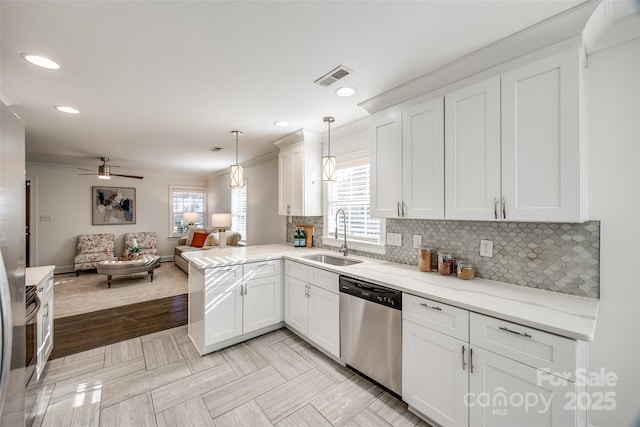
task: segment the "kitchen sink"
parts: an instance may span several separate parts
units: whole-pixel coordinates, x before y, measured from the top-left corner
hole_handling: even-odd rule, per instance
[[[340,266],[347,266],[363,262],[361,261],[348,258],[333,256],[332,255],[316,254],[317,255],[302,256],[304,258],[315,261],[333,265]]]

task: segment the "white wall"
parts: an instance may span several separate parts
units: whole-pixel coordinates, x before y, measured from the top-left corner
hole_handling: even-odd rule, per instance
[[[255,245],[273,243],[284,243],[286,235],[286,217],[277,215],[278,199],[278,159],[276,157],[246,167],[244,172],[247,185],[247,229],[246,244]],[[223,173],[210,178],[208,185],[209,187],[208,200],[210,212],[230,212],[231,200],[231,191],[229,185],[229,173]]]
[[[599,392],[615,392],[616,410],[612,411],[592,409],[589,414],[589,424],[595,426],[630,426],[640,422],[640,277],[637,270],[640,259],[640,107],[640,40],[635,40],[592,54],[588,59],[587,77],[589,168],[589,214],[592,219],[601,220],[600,309],[594,342],[589,347],[589,372],[597,372],[602,368],[618,376],[616,387],[589,388],[592,397]]]
[[[78,171],[71,168],[34,164],[27,164],[27,178],[32,181],[35,202],[32,215],[32,232],[35,236],[31,265],[56,265],[56,272],[72,271],[78,234],[113,233],[116,239],[116,256],[124,252],[124,233],[139,231],[156,231],[158,241],[158,254],[162,256],[172,256],[177,240],[168,238],[169,232],[169,185],[206,186],[207,182],[205,178],[182,177],[169,177],[147,173],[139,173],[146,178],[139,180],[114,177],[108,182],[100,181],[94,176],[86,176],[78,175]],[[130,187],[136,188],[136,224],[128,225],[110,225],[96,226],[92,225],[91,212],[92,194],[91,187],[96,185]],[[50,216],[52,221],[40,221],[40,216]]]

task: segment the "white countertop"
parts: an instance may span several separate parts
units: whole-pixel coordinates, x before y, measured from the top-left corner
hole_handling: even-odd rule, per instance
[[[216,248],[203,251],[193,251],[184,253],[194,267],[203,269],[248,262],[282,258],[293,260],[330,271],[367,281],[391,287],[400,291],[446,303],[475,312],[499,318],[575,339],[593,341],[599,304],[598,300],[476,278],[472,280],[462,280],[452,276],[442,276],[435,272],[428,273],[419,271],[418,267],[350,255],[349,258],[358,259],[364,262],[343,267],[326,264],[306,259],[302,257],[320,252],[342,257],[341,253],[314,248],[296,248],[285,245],[262,245],[258,246]]]
[[[29,267],[25,269],[25,286],[29,286],[33,285],[34,286],[41,282],[47,275],[55,269],[55,265],[49,265],[47,266]]]

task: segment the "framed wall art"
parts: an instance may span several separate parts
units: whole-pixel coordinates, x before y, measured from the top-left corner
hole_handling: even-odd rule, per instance
[[[136,188],[116,187],[92,186],[92,225],[136,224]]]

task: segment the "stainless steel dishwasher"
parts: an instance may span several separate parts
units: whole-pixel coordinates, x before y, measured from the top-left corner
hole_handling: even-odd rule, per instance
[[[401,314],[402,292],[344,276],[339,276],[340,300],[340,326],[341,358],[349,366],[400,396],[402,389],[402,318]]]

